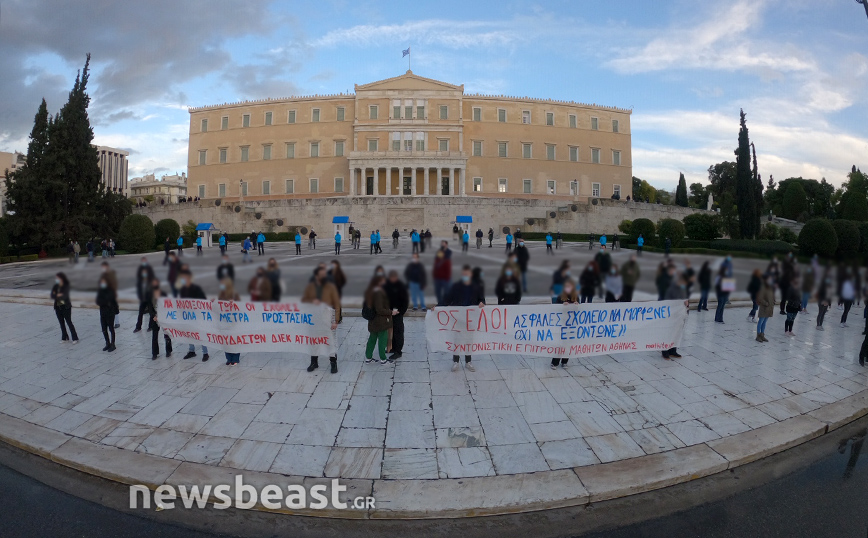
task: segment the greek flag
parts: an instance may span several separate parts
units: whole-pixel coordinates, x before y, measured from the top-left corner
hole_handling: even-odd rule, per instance
[[[408,56],[410,53],[410,49],[408,46],[408,48],[402,51],[402,58]]]

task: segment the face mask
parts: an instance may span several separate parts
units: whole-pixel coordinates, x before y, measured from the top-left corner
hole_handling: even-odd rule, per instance
[[[376,276],[381,277],[385,276],[384,275],[384,272],[377,271]]]
[[[566,271],[565,273],[564,271],[564,277],[570,277],[571,273],[570,271]]]
[[[220,284],[219,287],[221,291],[225,291],[226,287],[225,284]]]
[[[61,280],[58,278],[55,279],[55,284],[59,286],[60,284],[61,286]]]
[[[505,276],[510,277],[514,274],[513,273],[511,270],[506,270],[505,272]]]
[[[106,267],[104,267],[100,270],[104,273],[106,273],[108,270],[108,268]]]
[[[570,294],[573,292],[573,288],[571,287],[564,287],[564,291],[566,294]]]
[[[616,273],[616,272],[613,268],[610,272],[611,275],[615,275]]]
[[[472,277],[466,275],[462,275],[461,279],[463,283],[467,284],[468,283],[470,282],[470,278]]]
[[[107,283],[103,282],[101,282],[99,286],[100,286],[101,289],[106,289],[107,287]]]
[[[726,262],[727,260],[728,262],[732,260],[731,256],[727,256],[726,258]]]
[[[519,246],[524,247],[524,243],[522,241],[521,243],[520,241]]]
[[[141,266],[143,267],[147,267],[148,265],[148,263],[146,262],[142,262]]]
[[[187,284],[187,280],[183,278],[179,280],[179,283],[181,287],[185,287]]]

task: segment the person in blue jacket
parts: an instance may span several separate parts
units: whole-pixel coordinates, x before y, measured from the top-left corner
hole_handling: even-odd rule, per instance
[[[302,240],[301,235],[299,231],[298,230],[295,236],[295,240],[296,254],[299,255],[301,254],[301,242]]]
[[[339,231],[337,231],[334,238],[335,242],[335,254],[338,255],[340,254],[341,245],[342,237]]]
[[[552,236],[550,232],[547,232],[546,238],[546,248],[547,254],[549,254],[554,255],[552,245],[553,244],[553,240]]]
[[[645,240],[642,234],[640,234],[637,240],[637,253],[640,257],[642,252],[642,251],[645,241]]]
[[[176,242],[177,248],[177,254],[179,257],[182,256],[184,241],[182,236],[179,236]]]
[[[377,247],[377,233],[373,230],[370,235],[370,253],[371,255],[375,254]]]
[[[202,237],[197,235],[196,242],[197,256],[201,256],[203,254],[202,249]]]
[[[412,250],[411,254],[414,253],[419,253],[420,241],[420,236],[417,230],[414,229],[411,233],[411,238]]]
[[[264,255],[264,248],[265,238],[264,233],[260,232],[257,237],[257,243],[259,255]]]
[[[513,235],[509,232],[506,236],[506,252],[511,252],[512,248],[513,240]]]
[[[599,242],[602,249],[606,249],[607,247],[607,237],[605,234],[601,234]]]
[[[253,247],[249,237],[245,237],[242,246],[243,258],[242,263],[252,262],[252,259],[250,257],[250,251]]]
[[[465,230],[462,236],[462,251],[464,252],[468,252],[469,246],[469,237],[470,239],[469,233]]]
[[[225,234],[221,234],[219,238],[219,248],[220,246],[221,256],[226,254],[226,238]]]
[[[381,234],[379,230],[377,228],[376,233],[376,250],[377,254],[382,253],[381,242]]]

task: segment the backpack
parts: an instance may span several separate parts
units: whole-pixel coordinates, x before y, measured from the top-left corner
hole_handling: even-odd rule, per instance
[[[361,311],[361,315],[364,319],[368,321],[372,321],[376,316],[376,311],[372,307],[368,306],[367,302],[363,302],[363,305]]]

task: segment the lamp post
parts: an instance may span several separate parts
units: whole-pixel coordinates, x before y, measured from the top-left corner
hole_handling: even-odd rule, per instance
[[[866,16],[868,16],[868,0],[855,0],[857,3],[862,4],[865,9],[866,13]]]

